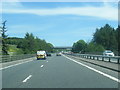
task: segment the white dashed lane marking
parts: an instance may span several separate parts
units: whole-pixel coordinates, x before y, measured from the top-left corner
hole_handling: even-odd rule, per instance
[[[45,65],[41,65],[41,69],[43,66]]]
[[[29,75],[29,76],[21,82],[24,82],[22,83],[27,82],[27,80],[31,78],[32,76],[33,75]]]

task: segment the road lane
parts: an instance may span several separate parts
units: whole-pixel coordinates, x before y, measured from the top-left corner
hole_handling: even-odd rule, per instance
[[[26,63],[21,64],[16,66],[5,69],[2,70],[2,79],[3,87],[6,88],[10,88],[12,87],[17,88],[21,86],[19,85],[21,85],[23,80],[29,75],[34,74],[34,72],[38,72],[36,71],[41,69],[41,67],[39,67],[47,62],[44,60],[33,60],[33,61]]]
[[[98,60],[97,63],[96,62],[95,60],[83,59],[83,58],[82,59],[78,57],[73,57],[73,56],[67,55],[67,57],[73,58],[72,59],[75,59],[77,61],[94,68],[103,72],[106,73],[116,78],[119,78],[119,73],[110,69],[112,69],[102,68],[101,66],[98,65],[103,65],[104,66],[106,65],[106,67],[112,68],[115,67],[115,65],[116,65],[116,67],[120,67],[117,64],[114,64],[115,63],[103,62],[101,61],[99,62]],[[89,62],[96,63],[96,65],[94,64],[89,63]],[[88,61],[88,62],[85,62],[85,61]],[[109,64],[111,64],[110,66]],[[105,63],[107,63],[105,64]],[[97,65],[97,64],[99,64]],[[113,64],[113,65],[112,65]]]
[[[100,74],[113,80],[119,83],[120,83],[120,80],[119,79],[112,76],[101,71],[87,65],[77,61],[74,59],[68,57],[64,55],[63,56],[72,61],[83,66],[87,68]]]
[[[62,56],[58,56],[52,55],[52,57],[50,57],[46,60],[42,61],[43,60],[29,62],[29,63],[24,64],[11,68],[4,70],[3,71],[3,87],[7,87],[12,88],[16,87],[17,88],[116,88],[118,87],[118,83],[95,72],[87,68],[69,60],[66,58]],[[31,75],[33,76],[25,83],[21,82],[28,76]],[[42,68],[39,66],[44,65],[44,67]],[[50,62],[47,62],[48,61]]]

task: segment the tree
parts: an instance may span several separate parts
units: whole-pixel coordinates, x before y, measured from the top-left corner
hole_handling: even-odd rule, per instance
[[[33,34],[32,33],[28,34],[30,33],[26,33],[24,39],[23,37],[22,42],[20,39],[20,41],[17,45],[17,47],[22,49],[24,51],[24,55],[25,54],[37,53],[35,52],[39,50],[44,50],[48,52],[52,52],[53,48],[53,45],[49,43],[48,43],[44,40],[42,40],[37,37],[35,38]]]
[[[87,47],[85,51],[87,52],[85,53],[94,54],[100,54],[104,51],[104,47],[101,45],[93,43],[95,42],[91,42],[87,44]]]
[[[86,42],[84,40],[81,40],[77,41],[77,42],[73,44],[72,51],[72,52],[79,53],[79,52],[84,53],[85,51],[86,46]]]
[[[17,45],[24,40],[23,39],[23,38],[12,37],[8,37],[6,43],[12,45]]]
[[[114,28],[113,29],[110,25],[106,24],[105,26],[100,28],[101,29],[96,29],[96,31],[93,36],[93,42],[97,44],[101,45],[106,49],[112,50],[113,51],[117,49],[116,47],[118,46],[116,38],[116,36]]]
[[[7,32],[6,27],[6,22],[8,21],[4,21],[2,24],[1,30],[2,38],[2,55],[8,55],[8,47],[6,43],[7,37],[7,35],[5,33]]]
[[[27,33],[26,34],[24,39],[23,48],[24,52],[25,50],[25,54],[30,53],[34,53],[35,51],[35,41],[34,37],[32,33],[31,34]]]

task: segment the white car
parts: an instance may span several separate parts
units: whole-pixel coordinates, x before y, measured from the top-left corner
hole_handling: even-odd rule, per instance
[[[103,53],[104,56],[114,56],[114,53],[113,52],[109,50],[105,50]]]

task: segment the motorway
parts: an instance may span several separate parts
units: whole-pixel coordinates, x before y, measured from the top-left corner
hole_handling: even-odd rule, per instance
[[[8,68],[2,69],[2,88],[118,88],[118,73],[114,71],[110,70],[100,67],[84,62],[81,61],[77,62],[76,61],[76,60],[69,57],[63,56],[65,55],[60,56],[56,56],[55,54],[50,57],[49,57],[45,60],[39,60],[33,59],[32,61],[24,63],[14,66]]]

